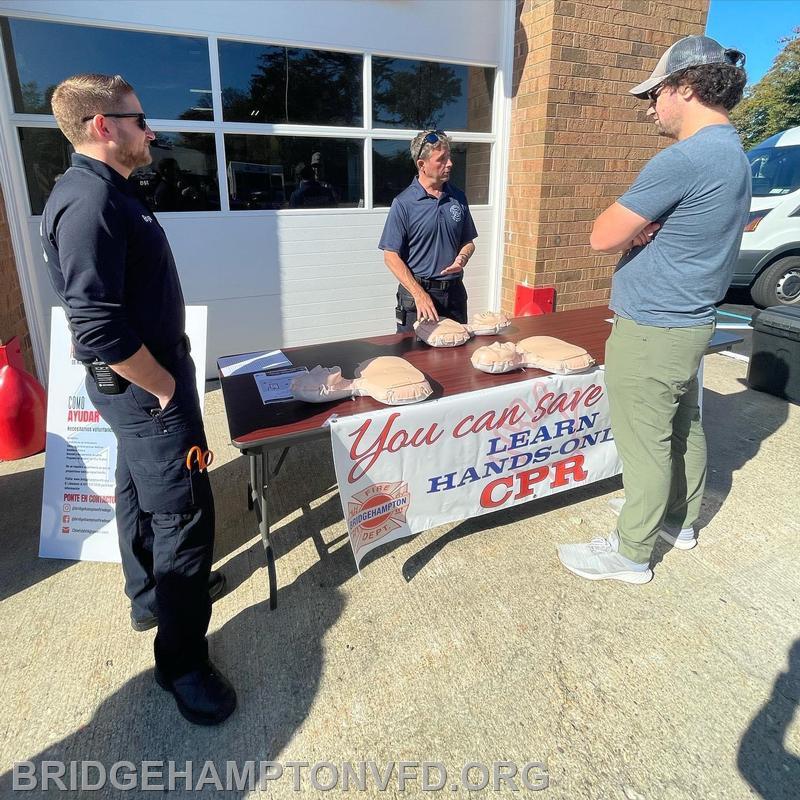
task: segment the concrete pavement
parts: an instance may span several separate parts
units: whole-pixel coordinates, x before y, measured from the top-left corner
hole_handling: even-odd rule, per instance
[[[292,450],[276,483],[274,543],[278,554],[279,607],[268,611],[263,550],[244,500],[245,463],[230,444],[219,389],[205,398],[219,526],[216,566],[227,571],[230,592],[216,604],[210,630],[211,655],[239,690],[240,709],[224,726],[209,730],[188,725],[151,677],[152,633],[132,632],[118,565],[42,560],[37,555],[43,456],[0,465],[0,688],[5,713],[0,717],[0,798],[12,797],[12,763],[19,761],[97,761],[107,770],[122,760],[116,782],[123,785],[135,767],[141,784],[142,760],[192,762],[193,776],[178,778],[170,797],[427,797],[438,794],[422,788],[422,767],[412,769],[402,791],[396,765],[383,792],[378,783],[391,762],[435,762],[428,775],[435,786],[446,768],[444,796],[537,796],[568,799],[679,800],[800,797],[800,580],[798,576],[800,407],[745,388],[746,363],[717,354],[706,359],[705,411],[711,470],[698,547],[685,553],[658,544],[654,580],[645,586],[585,582],[561,568],[555,544],[608,533],[615,521],[606,501],[622,492],[616,480],[437,529],[380,548],[357,575],[345,533],[329,448],[313,444]],[[285,771],[264,790],[246,788],[247,762],[278,761]],[[367,760],[365,788],[342,789],[345,761],[357,770]],[[214,787],[214,768],[224,786],[229,762],[246,775],[242,786],[227,792]],[[149,797],[153,793],[111,787],[66,796]],[[518,793],[505,781],[492,791],[495,776],[512,774]],[[486,774],[488,787],[469,793],[461,778],[478,787]],[[340,778],[332,790],[332,767],[310,767],[330,761]]]

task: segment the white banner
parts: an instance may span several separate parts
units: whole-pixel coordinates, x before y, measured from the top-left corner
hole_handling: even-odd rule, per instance
[[[86,368],[71,357],[71,339],[65,314],[61,307],[51,308],[51,327],[46,448],[39,557],[120,562],[115,519],[115,475],[117,452],[116,438],[94,407],[85,390]],[[186,329],[192,346],[192,357],[197,365],[197,386],[202,411],[205,387],[204,377],[207,306],[186,307]]]
[[[356,563],[378,545],[446,523],[509,507],[619,474],[621,467],[612,435],[603,368],[571,376],[551,375],[425,403],[335,419],[331,423],[331,438],[338,486]]]

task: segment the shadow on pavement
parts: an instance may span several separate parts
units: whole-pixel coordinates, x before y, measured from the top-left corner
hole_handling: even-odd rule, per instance
[[[339,590],[329,587],[352,573],[352,556],[348,548],[341,548],[281,589],[278,609],[270,612],[267,599],[244,609],[208,637],[212,659],[235,685],[240,703],[235,714],[222,725],[211,729],[191,725],[180,717],[172,698],[155,684],[151,669],[138,675],[101,702],[90,722],[48,748],[26,758],[39,767],[44,759],[62,762],[89,760],[100,762],[108,771],[116,762],[127,761],[139,767],[143,760],[163,762],[166,780],[166,762],[173,761],[181,771],[187,761],[192,762],[193,775],[189,787],[196,786],[205,762],[210,761],[225,784],[226,761],[235,762],[240,772],[253,760],[257,779],[260,761],[275,760],[307,716],[318,690],[323,663],[323,641],[326,631],[336,622],[344,604]],[[260,541],[225,565],[232,578],[246,577],[262,556]],[[0,797],[12,797],[12,769],[0,775]],[[220,793],[211,782],[200,791],[185,794],[192,797],[218,797]],[[249,797],[249,786],[224,793],[226,797]],[[187,779],[177,779],[177,796],[184,796]],[[80,797],[86,795],[79,790],[62,795]],[[113,789],[107,785],[103,796],[115,796]],[[143,635],[141,646],[150,647]],[[127,796],[140,796],[136,789]]]
[[[16,472],[0,475],[0,602],[71,566],[74,562],[61,559],[42,559],[38,557],[44,469],[40,467],[22,472]]]
[[[743,777],[764,800],[796,800],[800,795],[800,757],[786,749],[785,742],[786,734],[800,703],[800,638],[793,645],[788,654],[789,666],[787,671],[779,674],[774,684],[770,698],[753,719],[741,740],[737,756],[737,765]]]
[[[541,498],[506,509],[496,511],[461,522],[440,537],[433,541],[410,557],[404,564],[402,570],[404,579],[409,582],[418,574],[451,543],[460,539],[506,525],[535,518],[540,515],[619,490],[621,486],[621,475],[564,492]]]
[[[725,395],[706,389],[703,394],[703,417],[708,449],[708,472],[705,495],[698,523],[700,529],[708,525],[718,512],[731,491],[733,475],[758,454],[762,443],[782,427],[788,418],[788,406],[786,401],[747,388],[740,392]]]

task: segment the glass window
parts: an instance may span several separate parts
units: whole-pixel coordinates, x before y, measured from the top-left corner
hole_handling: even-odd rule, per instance
[[[489,186],[491,145],[487,143],[454,143],[451,148],[453,164],[450,180],[459,188],[464,191],[470,205],[484,205],[489,203]]]
[[[363,143],[358,140],[303,137],[246,135],[225,135],[228,182],[231,210],[258,209],[347,207],[363,207]]]
[[[187,133],[160,133],[151,145],[152,164],[134,171],[131,178],[139,187],[150,207],[157,211],[194,211],[219,210],[220,204],[214,138],[213,134]],[[19,128],[19,135],[32,215],[40,215],[56,181],[68,169],[73,148],[58,129],[47,128]]]
[[[66,78],[79,73],[94,72],[121,75],[132,84],[148,117],[159,119],[188,119],[211,120],[213,115],[207,38],[168,35],[11,18],[0,18],[15,112],[51,114],[50,99],[55,86]]]
[[[73,148],[58,129],[46,128],[19,128],[19,136],[32,216],[40,215],[56,181],[70,167],[70,158]]]
[[[217,177],[217,162],[213,134],[194,133],[158,133],[156,138],[151,144],[152,163],[146,167],[138,168],[131,176],[131,180],[137,183],[147,202],[155,212],[220,210],[219,188]]]
[[[310,124],[330,126],[361,126],[363,122],[362,84],[363,56],[354,54],[227,41],[219,41],[219,52],[223,113],[225,121],[256,122],[276,124]]]
[[[373,141],[373,201],[375,207],[389,206],[394,198],[409,185],[416,174],[407,141]],[[488,204],[489,195],[489,184],[491,145],[480,143],[453,143],[451,149],[453,165],[450,181],[457,187],[465,192],[470,205]]]
[[[373,104],[373,123],[375,127],[404,128],[420,130],[428,128],[482,132],[491,131],[495,68],[472,67],[425,61],[372,57]]]
[[[404,141],[383,141],[373,140],[373,206],[378,207],[391,205],[392,200],[409,185],[416,173],[409,149],[409,144]]]
[[[782,147],[758,148],[746,153],[751,165],[752,181],[752,194],[757,197],[761,197],[788,194],[800,188],[800,146],[786,146]]]

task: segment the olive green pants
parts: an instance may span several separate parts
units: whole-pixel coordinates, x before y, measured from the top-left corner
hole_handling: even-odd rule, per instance
[[[637,563],[649,562],[659,529],[663,525],[671,529],[687,528],[697,522],[705,484],[707,463],[706,443],[700,416],[697,373],[714,331],[714,324],[679,328],[662,328],[644,325],[616,316],[606,347],[606,382],[610,405],[612,431],[623,466],[625,502],[618,520],[619,552]]]

